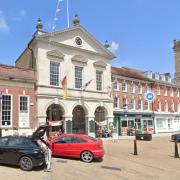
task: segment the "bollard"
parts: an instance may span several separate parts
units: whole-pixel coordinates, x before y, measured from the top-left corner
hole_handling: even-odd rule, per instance
[[[174,157],[177,158],[179,158],[178,149],[177,141],[175,139],[175,153]]]
[[[134,141],[134,155],[138,155],[137,150],[137,143],[135,139]]]

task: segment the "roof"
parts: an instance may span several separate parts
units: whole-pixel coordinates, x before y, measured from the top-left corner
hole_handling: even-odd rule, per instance
[[[115,75],[127,77],[131,78],[136,79],[147,81],[152,81],[152,80],[144,75],[141,71],[134,69],[126,67],[119,68],[117,67],[112,67],[111,69],[112,75]]]

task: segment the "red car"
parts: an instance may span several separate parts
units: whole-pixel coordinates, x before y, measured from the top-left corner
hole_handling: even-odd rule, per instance
[[[103,145],[102,140],[96,139],[92,137],[86,135],[78,134],[63,134],[55,138],[48,142],[50,145],[52,151],[52,155],[57,156],[70,157],[79,158],[83,161],[88,163],[92,161],[94,159],[99,159],[103,157],[104,153]]]

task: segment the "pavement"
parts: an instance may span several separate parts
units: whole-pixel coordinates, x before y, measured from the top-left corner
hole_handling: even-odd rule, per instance
[[[121,139],[115,140],[111,139],[107,140],[104,140],[105,156],[102,161],[95,161],[91,163],[84,163],[79,160],[66,158],[62,158],[54,157],[52,160],[52,167],[51,172],[44,172],[42,168],[37,168],[30,172],[26,172],[21,170],[17,167],[8,166],[0,165],[0,179],[5,180],[71,180],[135,180],[176,180],[180,179],[180,158],[174,158],[174,143],[170,141],[170,135],[165,135],[157,136],[153,136],[153,141],[137,141],[137,149],[138,155],[134,155],[134,148],[133,139]],[[180,143],[178,146],[180,147]]]

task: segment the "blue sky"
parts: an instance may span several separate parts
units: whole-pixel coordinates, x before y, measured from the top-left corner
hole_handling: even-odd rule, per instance
[[[107,39],[111,45],[111,48],[115,53],[117,57],[112,63],[113,66],[127,66],[143,70],[150,70],[161,73],[168,72],[174,74],[174,57],[172,48],[174,39],[180,39],[180,10],[180,0],[110,0],[69,0],[70,20],[71,27],[75,13],[79,15],[82,25],[102,43]],[[9,0],[1,0],[0,7],[0,63],[14,65],[17,58],[25,48],[35,31],[35,26],[38,18],[40,17],[44,25],[44,31],[51,31],[57,0],[33,0],[29,1]],[[60,4],[61,11],[57,15],[58,18],[56,30],[67,28],[66,13],[66,0],[63,0]]]

